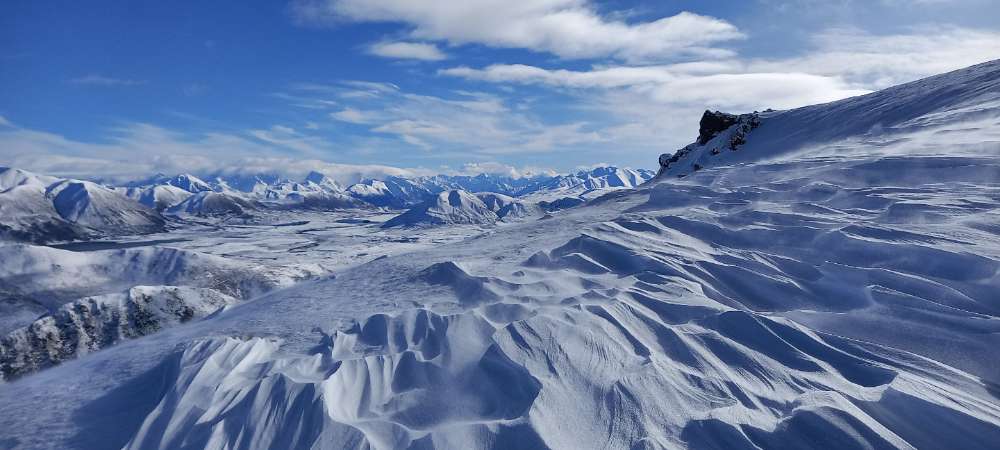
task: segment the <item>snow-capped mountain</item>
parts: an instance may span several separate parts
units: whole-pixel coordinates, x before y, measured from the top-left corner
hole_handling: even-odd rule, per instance
[[[383,206],[399,208],[420,203],[428,200],[446,189],[434,183],[421,183],[421,179],[411,180],[400,177],[388,177],[384,180],[364,180],[346,188],[350,195],[376,206]]]
[[[535,197],[542,196],[552,198],[559,196],[575,196],[584,195],[593,191],[604,192],[609,189],[622,188],[634,188],[655,176],[653,172],[643,169],[638,170],[610,166],[606,167],[600,167],[587,171],[582,171],[572,174],[557,176],[533,186],[523,194]]]
[[[450,190],[439,193],[434,197],[385,222],[382,227],[387,228],[403,226],[437,226],[461,224],[491,225],[501,221],[507,222],[519,219],[542,216],[545,212],[540,205],[530,202],[524,202],[506,195],[490,192],[471,193],[461,190]]]
[[[163,213],[174,216],[197,216],[201,217],[222,216],[244,216],[257,208],[254,203],[240,196],[226,193],[211,191],[202,191],[187,198],[181,202],[166,209]]]
[[[378,206],[404,207],[423,202],[445,190],[462,190],[470,192],[490,192],[515,197],[529,196],[539,199],[550,199],[569,196],[578,196],[597,191],[603,192],[609,189],[634,187],[654,177],[654,172],[643,169],[637,170],[612,167],[599,167],[594,169],[565,175],[544,175],[517,178],[509,176],[482,174],[475,176],[454,176],[442,175],[409,179],[400,177],[390,177],[384,180],[367,180],[349,187],[348,191],[356,197]]]
[[[207,182],[196,176],[191,174],[178,174],[172,177],[158,172],[156,175],[143,180],[135,181],[125,184],[124,187],[131,188],[139,188],[153,186],[170,186],[178,188],[191,193],[195,193],[214,190],[213,186]]]
[[[993,449],[1000,440],[1000,276],[1000,60],[876,93],[801,109],[741,115],[707,114],[696,142],[662,158],[660,176],[637,187],[620,187],[546,218],[492,228],[469,238],[374,258],[338,271],[336,276],[295,285],[144,338],[132,339],[0,386],[0,441],[24,448],[111,447],[130,449],[215,448],[611,448],[769,449],[774,448],[930,448]],[[433,220],[476,223],[515,203],[505,197],[446,189],[394,220],[405,223]],[[111,329],[94,314],[66,313],[64,331]],[[82,347],[47,338],[10,356],[47,352],[46,342],[72,352]],[[371,234],[441,233],[442,228],[372,229]],[[118,297],[91,304],[102,313],[130,303]],[[34,274],[60,273],[49,263]],[[168,307],[160,318],[177,317]]]
[[[462,190],[470,192],[490,192],[515,197],[531,197],[536,201],[550,201],[564,197],[588,196],[593,197],[609,190],[634,187],[653,177],[654,173],[645,169],[635,170],[608,166],[564,175],[539,175],[528,177],[518,177],[490,174],[481,174],[473,176],[455,175],[424,176],[411,178],[392,176],[381,179],[368,179],[345,187],[320,172],[312,171],[300,182],[269,174],[216,176],[212,182],[206,182],[193,175],[183,174],[171,177],[160,174],[145,180],[129,183],[121,190],[125,195],[151,207],[162,210],[173,207],[190,197],[185,193],[217,192],[247,200],[284,208],[328,209],[333,210],[370,207],[408,208],[432,199],[441,192],[452,190]]]
[[[126,196],[148,207],[161,211],[169,207],[178,204],[194,194],[188,191],[172,185],[152,185],[154,186],[142,187],[116,188],[116,191],[122,193]]]
[[[171,177],[160,175],[142,181],[129,183],[123,192],[128,196],[159,210],[167,210],[168,214],[177,215],[182,214],[204,216],[233,215],[244,215],[261,208],[294,208],[330,210],[368,207],[366,203],[351,196],[335,181],[317,172],[311,172],[302,183],[270,175],[238,176],[219,176],[210,183],[192,175],[184,174]]]
[[[478,198],[492,211],[495,213],[499,211],[508,205],[509,205],[518,201],[514,198],[506,195],[493,192],[480,192],[473,194]]]
[[[0,168],[0,235],[8,239],[41,242],[163,231],[165,222],[157,212],[109,188],[87,181],[63,179],[40,175],[14,168]]]
[[[352,196],[334,180],[318,172],[311,172],[302,183],[288,180],[282,180],[266,187],[262,191],[262,196],[265,201],[276,202],[285,207],[294,207],[323,210],[333,210],[370,207],[369,204]]]
[[[403,226],[468,224],[479,224],[484,225],[493,224],[499,219],[495,211],[500,209],[495,202],[491,200],[492,207],[475,195],[463,190],[452,190],[439,193],[431,199],[391,219],[383,224],[384,228]]]

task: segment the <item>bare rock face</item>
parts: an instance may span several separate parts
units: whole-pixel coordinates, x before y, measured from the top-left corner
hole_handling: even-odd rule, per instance
[[[0,338],[0,383],[110,346],[122,341],[151,334],[167,327],[204,317],[222,308],[236,303],[237,299],[211,289],[168,286],[136,286],[122,293],[88,297],[63,306],[52,314],[44,316],[29,325]]]
[[[699,134],[698,139],[693,143],[672,153],[664,153],[659,158],[660,171],[657,175],[662,175],[670,168],[676,165],[685,167],[685,173],[702,169],[708,157],[719,155],[725,150],[732,151],[738,151],[739,147],[746,143],[748,134],[754,129],[760,126],[761,120],[757,112],[737,115],[720,112],[706,110],[700,121]]]
[[[698,141],[699,145],[703,145],[721,132],[727,129],[738,121],[739,117],[733,114],[726,113],[719,111],[714,111],[706,110],[699,122],[699,134]]]

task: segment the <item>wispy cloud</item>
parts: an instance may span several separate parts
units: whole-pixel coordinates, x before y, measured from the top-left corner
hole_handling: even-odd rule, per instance
[[[146,81],[110,77],[99,74],[90,74],[81,77],[70,79],[70,83],[80,85],[109,87],[120,86],[134,86],[146,84]]]
[[[706,105],[793,107],[833,100],[982,62],[998,56],[1000,33],[951,27],[918,28],[911,33],[875,36],[856,30],[833,29],[818,34],[814,39],[814,47],[802,55],[783,59],[730,59],[667,65],[635,66],[596,66],[589,70],[548,69],[525,65],[496,64],[477,69],[463,66],[440,70],[443,75],[500,83],[532,84],[581,89],[609,89],[628,88],[644,90],[663,102],[700,102]]]
[[[380,42],[374,44],[369,47],[369,52],[374,55],[386,58],[405,59],[413,59],[427,61],[439,61],[449,58],[446,54],[439,49],[436,45],[428,43],[404,42]]]
[[[511,2],[498,0],[468,0],[464,1],[434,0],[415,2],[400,0],[298,0],[292,3],[293,16],[301,23],[374,22],[400,23],[410,27],[409,34],[412,39],[448,42],[455,45],[478,44],[500,48],[519,48],[554,54],[563,58],[612,58],[631,61],[647,61],[682,55],[723,55],[729,52],[713,46],[718,43],[744,37],[732,24],[717,18],[686,12],[646,22],[628,23],[611,16],[602,15],[591,2],[584,0],[556,0]]]
[[[506,100],[495,94],[469,91],[456,91],[448,97],[417,94],[405,91],[394,85],[353,81],[335,83],[328,85],[293,85],[293,89],[317,92],[338,98],[337,104],[329,107],[328,118],[336,121],[365,126],[371,134],[393,137],[405,147],[413,147],[428,151],[423,155],[428,158],[442,158],[460,155],[470,159],[483,158],[499,154],[532,153],[571,150],[575,144],[600,142],[603,138],[585,122],[563,123],[544,122],[507,105]]]
[[[853,28],[834,28],[817,33],[811,40],[811,47],[796,57],[777,59],[752,59],[747,64],[747,70],[764,71],[796,71],[827,76],[836,76],[871,89],[878,89],[924,77],[961,68],[1000,57],[1000,32],[988,30],[935,25],[914,27],[903,33],[885,34],[880,35]]]
[[[413,175],[430,174],[435,171],[418,168],[407,169],[385,165],[343,164],[329,162],[331,146],[314,137],[305,136],[293,128],[277,125],[267,129],[249,130],[244,133],[220,133],[190,134],[142,123],[127,124],[111,130],[107,139],[100,143],[75,140],[58,134],[19,127],[8,122],[6,127],[0,128],[0,147],[5,149],[0,165],[17,167],[42,173],[75,178],[99,177],[112,181],[124,181],[141,178],[157,172],[209,174],[232,173],[275,173],[293,178],[301,178],[312,170],[322,171],[342,183],[353,183],[363,178],[382,177],[389,175]]]

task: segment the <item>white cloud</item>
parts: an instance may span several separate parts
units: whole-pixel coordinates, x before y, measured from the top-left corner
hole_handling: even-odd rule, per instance
[[[474,176],[480,174],[486,174],[508,176],[515,178],[531,177],[541,175],[554,175],[558,172],[548,168],[541,168],[528,166],[519,168],[514,166],[494,161],[486,161],[482,162],[465,163],[460,170],[453,173],[457,174]]]
[[[574,89],[629,90],[642,93],[659,103],[738,109],[787,108],[831,101],[985,61],[1000,55],[1000,33],[950,27],[918,28],[907,34],[875,36],[856,30],[834,29],[818,34],[814,39],[813,47],[801,56],[782,59],[730,59],[667,65],[632,66],[596,66],[588,70],[547,69],[533,66],[497,64],[478,69],[461,66],[442,70],[439,74],[498,83],[532,84]]]
[[[338,111],[330,113],[330,117],[336,120],[349,123],[358,124],[370,124],[376,122],[376,113],[361,110],[350,107],[348,107]]]
[[[88,75],[76,78],[70,80],[71,83],[80,85],[99,86],[107,87],[122,86],[133,86],[145,84],[145,81],[115,78],[97,74],[90,74]]]
[[[661,103],[696,104],[712,107],[762,109],[766,107],[784,108],[830,101],[867,92],[863,90],[854,89],[835,77],[797,73],[732,73],[702,74],[703,67],[679,66],[610,67],[593,69],[589,71],[551,70],[522,65],[494,65],[481,69],[462,67],[443,70],[442,74],[486,81],[544,85],[580,89],[628,89],[646,94]],[[717,68],[724,69],[725,65],[720,64]]]
[[[107,142],[98,143],[78,141],[57,134],[11,126],[0,130],[0,148],[4,149],[0,165],[21,168],[46,174],[77,178],[100,177],[105,180],[120,182],[143,178],[158,172],[170,174],[190,172],[203,175],[217,173],[276,173],[299,180],[312,170],[318,170],[347,185],[363,178],[377,178],[389,175],[425,175],[433,172],[422,168],[407,169],[382,165],[344,164],[333,163],[308,155],[315,154],[317,142],[288,127],[275,126],[265,130],[250,130],[246,135],[213,133],[201,135],[189,135],[147,124],[130,124],[114,130]]]
[[[712,46],[718,43],[744,37],[733,25],[721,19],[685,12],[648,22],[630,23],[604,16],[587,0],[537,0],[512,2],[508,0],[428,0],[417,2],[405,0],[300,0],[292,3],[293,16],[302,23],[334,23],[342,21],[400,23],[410,27],[409,37],[420,40],[444,41],[454,44],[479,44],[502,48],[519,48],[551,53],[564,58],[596,58],[609,57],[632,61],[654,60],[683,54],[724,55],[729,53]]]
[[[408,59],[414,59],[426,61],[440,61],[448,58],[445,53],[438,49],[436,45],[427,43],[403,42],[381,42],[369,46],[369,52],[374,55],[387,58]]]
[[[327,112],[328,117],[336,121],[367,126],[373,136],[390,137],[406,147],[414,147],[427,151],[420,155],[424,158],[455,158],[474,159],[491,155],[572,150],[574,145],[600,142],[603,138],[585,123],[555,124],[545,123],[518,110],[511,110],[498,95],[468,91],[455,91],[448,97],[415,94],[404,91],[393,85],[338,82],[330,85],[292,86],[339,97],[338,109]]]
[[[817,34],[813,39],[813,48],[800,57],[775,60],[752,60],[747,63],[748,70],[767,71],[797,71],[820,75],[837,76],[873,89],[878,89],[932,75],[958,69],[1000,57],[1000,32],[944,26],[915,27],[905,34],[875,35],[857,29],[831,29]]]

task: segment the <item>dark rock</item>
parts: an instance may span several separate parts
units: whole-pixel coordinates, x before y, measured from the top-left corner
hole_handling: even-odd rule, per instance
[[[706,110],[699,122],[699,132],[698,143],[702,145],[706,144],[711,139],[737,122],[738,116],[731,114],[715,111]]]

